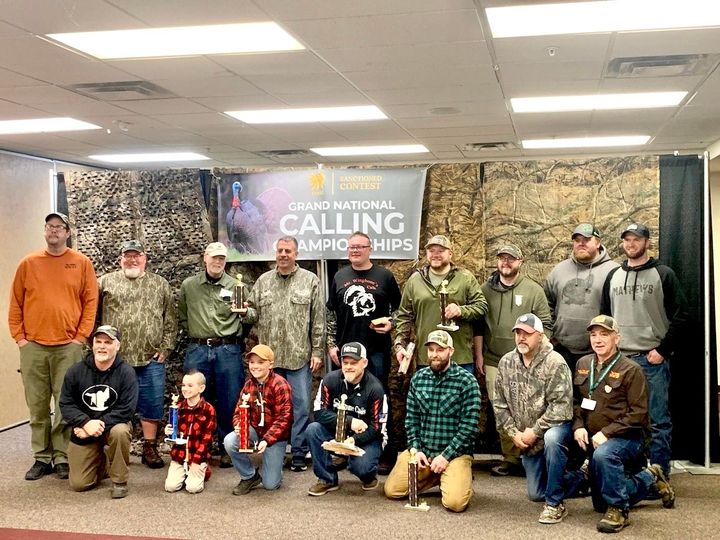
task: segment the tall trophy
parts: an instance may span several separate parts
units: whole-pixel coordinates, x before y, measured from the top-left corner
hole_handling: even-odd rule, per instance
[[[448,302],[449,294],[447,288],[448,280],[443,280],[438,292],[440,301],[440,307],[441,323],[437,325],[437,328],[450,332],[458,331],[459,327],[453,321],[445,316],[445,312]]]
[[[169,415],[168,424],[172,426],[172,431],[165,441],[174,444],[183,445],[187,443],[187,439],[184,438],[182,433],[178,433],[178,414],[179,408],[178,404],[179,396],[174,394],[171,397],[171,404],[169,407]]]
[[[242,274],[237,274],[236,278],[236,282],[233,287],[231,301],[231,311],[237,313],[245,310],[245,305],[244,307],[245,299],[245,286],[242,280]]]
[[[248,403],[251,396],[248,392],[247,394],[242,394],[241,399],[242,403],[238,406],[239,410],[238,452],[243,453],[251,453],[255,451],[250,437],[250,426],[249,411],[250,407]]]
[[[352,456],[362,456],[366,452],[361,448],[356,446],[353,437],[347,437],[347,410],[348,408],[346,404],[347,395],[343,393],[337,406],[337,417],[335,439],[330,441],[323,442],[321,446],[325,449],[336,454]]]
[[[422,511],[428,511],[430,506],[425,502],[420,502],[419,498],[418,479],[418,472],[419,466],[416,455],[418,451],[414,448],[410,448],[410,458],[408,462],[408,490],[409,502],[404,506],[407,509]]]

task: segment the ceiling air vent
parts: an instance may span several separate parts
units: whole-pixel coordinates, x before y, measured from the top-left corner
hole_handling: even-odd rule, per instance
[[[483,142],[481,143],[472,143],[466,144],[460,149],[464,152],[476,152],[497,151],[508,150],[516,148],[515,144],[511,142]]]
[[[299,157],[304,157],[308,156],[315,155],[308,151],[299,149],[289,149],[287,150],[275,150],[259,151],[255,152],[255,153],[268,158],[276,158]]]
[[[136,81],[128,81],[97,83],[85,83],[73,85],[64,88],[93,98],[105,101],[125,101],[138,100],[159,99],[175,97],[175,94],[157,85],[147,81],[138,80]]]
[[[718,60],[720,55],[714,54],[690,54],[686,55],[651,56],[615,58],[608,63],[605,76],[607,78],[666,77],[700,75],[708,73]]]

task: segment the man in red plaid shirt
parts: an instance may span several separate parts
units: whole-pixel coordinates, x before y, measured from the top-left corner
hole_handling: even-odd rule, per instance
[[[169,492],[179,491],[185,483],[186,490],[190,493],[200,493],[204,488],[204,481],[210,477],[211,471],[208,463],[211,457],[211,453],[213,437],[216,427],[216,413],[214,407],[200,396],[205,389],[206,381],[205,376],[197,370],[193,369],[183,376],[182,387],[182,392],[184,399],[178,403],[178,435],[187,442],[183,444],[174,444],[171,450],[171,460],[165,484],[165,490]],[[170,435],[174,429],[169,423],[165,429],[165,434]]]
[[[282,377],[273,371],[274,353],[268,345],[258,344],[247,355],[249,372],[253,376],[247,380],[240,394],[233,418],[234,431],[228,434],[224,440],[224,446],[241,478],[240,483],[231,491],[235,495],[243,495],[262,484],[266,490],[278,489],[282,481],[282,470],[286,446],[290,436],[293,421],[292,392],[290,384]],[[250,458],[251,454],[239,452],[239,429],[243,398],[248,406],[250,440],[255,449],[255,456],[261,456],[262,463],[258,471]]]

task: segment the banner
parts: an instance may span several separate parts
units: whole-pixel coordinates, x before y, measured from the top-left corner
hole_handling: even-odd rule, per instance
[[[237,174],[223,174],[218,189],[218,240],[229,247],[228,261],[266,261],[275,259],[274,241],[283,236],[294,236],[299,242],[299,259],[347,259],[347,238],[353,231],[363,231],[373,240],[373,259],[416,259],[419,247],[419,234],[423,195],[427,169],[368,170],[364,169],[330,169]]]

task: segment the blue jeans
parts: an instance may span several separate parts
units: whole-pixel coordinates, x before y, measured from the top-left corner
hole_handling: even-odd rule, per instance
[[[535,501],[545,501],[548,505],[556,506],[576,494],[582,477],[566,471],[569,451],[568,445],[572,442],[571,422],[567,422],[558,426],[552,427],[544,433],[544,450],[530,456],[522,455],[522,463],[526,471],[528,495],[529,499]]]
[[[613,437],[593,451],[590,461],[590,477],[593,506],[597,512],[605,512],[609,506],[626,510],[645,498],[651,493],[654,486],[654,478],[650,472],[643,468],[639,473],[627,469],[636,465],[643,450],[643,438],[629,438]]]
[[[164,395],[166,368],[164,363],[152,359],[148,365],[133,367],[138,381],[139,391],[137,406],[136,410],[141,420],[154,421],[158,421],[162,419],[164,415]]]
[[[338,476],[332,465],[332,457],[331,453],[322,448],[322,443],[334,439],[335,434],[330,432],[321,423],[313,422],[307,427],[306,434],[313,460],[313,471],[318,478],[326,483],[334,485],[338,485]],[[360,479],[362,483],[367,483],[376,478],[379,460],[382,450],[380,440],[375,440],[362,447],[365,452],[364,456],[348,456],[348,470]]]
[[[282,471],[287,441],[279,441],[274,444],[267,446],[262,455],[262,464],[259,470],[263,486],[267,490],[274,490],[280,487],[282,480]],[[231,458],[235,468],[239,473],[242,480],[251,479],[254,475],[256,470],[250,459],[250,454],[238,452],[239,439],[236,433],[233,431],[224,438],[224,446],[227,453]],[[259,438],[254,428],[250,426],[250,438],[253,443],[259,442]]]
[[[197,369],[206,376],[206,389],[203,396],[216,408],[218,432],[222,442],[226,435],[233,431],[232,418],[240,391],[244,384],[244,367],[242,359],[241,346],[237,344],[229,344],[216,347],[210,347],[206,345],[190,344],[187,349],[184,365],[184,370]]]
[[[660,364],[652,364],[647,361],[646,355],[632,356],[632,360],[643,368],[647,380],[648,396],[648,410],[650,419],[651,435],[649,450],[651,462],[661,465],[665,474],[669,476],[670,470],[672,431],[672,423],[669,408],[670,367],[667,359]]]
[[[297,370],[291,370],[283,368],[277,368],[273,370],[287,380],[291,387],[292,391],[293,419],[293,424],[291,430],[291,449],[292,457],[297,460],[304,459],[309,450],[305,435],[306,430],[309,422],[310,400],[311,374],[309,364],[305,364],[303,367]]]
[[[471,363],[463,364],[458,364],[459,366],[467,371],[472,375],[474,376],[475,374],[475,365],[472,361]]]
[[[390,366],[390,357],[388,353],[384,352],[375,352],[368,355],[368,369],[381,383],[383,387],[387,391]]]

